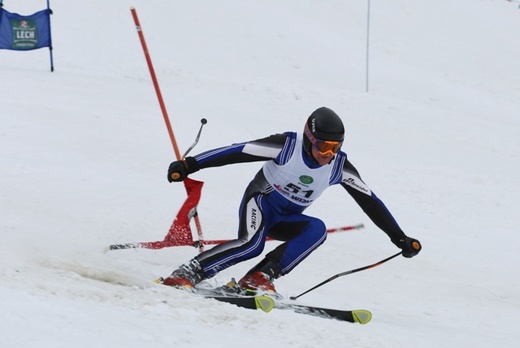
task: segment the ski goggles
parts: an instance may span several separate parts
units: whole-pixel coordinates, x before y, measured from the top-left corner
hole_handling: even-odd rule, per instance
[[[335,141],[323,140],[315,138],[311,132],[307,125],[305,125],[305,133],[307,137],[311,143],[321,155],[325,155],[329,154],[334,155],[339,151],[342,145],[342,141]]]

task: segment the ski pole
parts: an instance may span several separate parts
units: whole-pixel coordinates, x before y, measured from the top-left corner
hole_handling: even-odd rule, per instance
[[[180,160],[184,160],[188,153],[195,147],[199,140],[202,130],[203,126],[207,123],[207,119],[203,118],[201,120],[201,125],[197,135],[195,141],[187,150],[183,155]],[[172,179],[175,180],[179,178],[181,174],[177,173],[172,173],[171,176]]]
[[[402,254],[402,251],[399,252],[385,259],[373,264],[359,268],[339,273],[331,277],[315,286],[300,294],[296,296],[291,296],[290,298],[291,300],[295,300],[303,295],[308,293],[325,284],[333,280],[342,276],[373,268],[382,264]]]
[[[196,146],[198,142],[204,125],[207,124],[207,120],[204,118],[202,118],[200,122],[201,122],[201,125],[195,140],[193,144],[188,148],[184,154],[183,153],[182,159],[184,159],[191,150]]]

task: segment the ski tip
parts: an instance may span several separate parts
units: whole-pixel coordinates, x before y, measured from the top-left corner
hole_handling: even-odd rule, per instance
[[[255,298],[255,302],[257,309],[261,309],[263,311],[267,313],[271,311],[275,306],[275,303],[273,299],[267,296],[256,296]]]
[[[366,324],[371,321],[372,317],[372,313],[370,311],[366,310],[354,310],[352,311],[352,315],[353,317],[355,322],[362,324]]]

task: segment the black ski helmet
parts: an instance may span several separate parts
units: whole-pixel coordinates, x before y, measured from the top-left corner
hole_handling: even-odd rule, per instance
[[[312,152],[312,143],[307,134],[307,128],[311,134],[315,139],[333,141],[344,141],[344,126],[342,121],[338,115],[332,110],[326,107],[321,107],[314,111],[307,120],[303,139],[304,149],[310,156]]]

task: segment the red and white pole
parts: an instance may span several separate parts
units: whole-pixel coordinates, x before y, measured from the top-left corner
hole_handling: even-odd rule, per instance
[[[157,96],[158,100],[162,113],[168,132],[177,160],[182,160],[181,154],[178,147],[164,102],[153,66],[152,62],[147,46],[141,26],[135,8],[131,7],[130,9],[136,28],[144,53],[146,60]],[[197,212],[194,217],[195,222],[199,239],[203,239],[202,230],[198,214]],[[184,184],[188,192],[188,183],[185,179]],[[198,250],[203,251],[203,246],[200,246]]]

